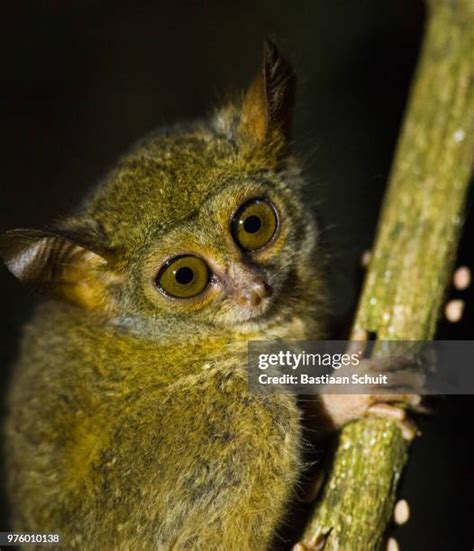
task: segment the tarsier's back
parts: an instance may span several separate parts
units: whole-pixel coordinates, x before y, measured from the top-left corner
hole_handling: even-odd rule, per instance
[[[48,230],[12,230],[1,238],[0,251],[9,269],[26,284],[48,296],[26,328],[11,387],[7,433],[8,466],[13,528],[18,531],[61,533],[60,549],[102,550],[191,549],[261,550],[270,548],[302,470],[301,414],[293,396],[260,396],[249,393],[246,372],[247,344],[249,339],[316,338],[321,333],[324,300],[317,228],[301,197],[303,178],[288,137],[294,90],[294,73],[270,43],[266,45],[263,68],[243,98],[219,109],[208,119],[159,131],[143,140],[125,157],[73,215]]]

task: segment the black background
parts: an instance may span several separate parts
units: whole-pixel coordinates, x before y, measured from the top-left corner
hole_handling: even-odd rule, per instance
[[[370,247],[424,26],[424,6],[414,0],[340,0],[274,1],[132,2],[57,1],[2,5],[0,23],[2,156],[0,172],[0,230],[15,227],[39,227],[74,206],[87,188],[97,182],[118,155],[149,130],[164,123],[204,114],[229,91],[245,87],[259,66],[263,38],[272,37],[294,65],[300,78],[295,125],[295,138],[309,162],[311,184],[307,194],[325,219],[331,252],[331,280],[334,315],[341,316],[353,308],[360,276],[358,257]],[[421,421],[424,437],[414,444],[410,463],[399,493],[412,505],[409,523],[393,531],[403,550],[473,549],[474,541],[470,525],[473,509],[472,397],[454,397],[441,401],[435,418]],[[2,268],[0,274],[1,319],[0,378],[3,397],[21,326],[35,299]],[[438,338],[473,339],[473,291],[453,294],[466,299],[467,309],[462,322],[453,326],[442,322]],[[461,248],[459,262],[473,267],[472,241],[474,222],[470,216]],[[2,504],[0,530],[7,529],[8,506]]]

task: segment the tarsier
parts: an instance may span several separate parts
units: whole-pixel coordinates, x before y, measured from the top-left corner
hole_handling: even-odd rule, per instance
[[[6,431],[7,464],[13,528],[17,531],[61,533],[61,549],[90,551],[169,550],[270,550],[304,467],[302,413],[293,395],[252,395],[247,380],[247,348],[249,339],[318,339],[324,335],[326,294],[318,227],[301,194],[305,178],[289,137],[295,85],[294,72],[272,44],[266,43],[262,69],[245,94],[214,112],[209,118],[161,129],[142,140],[126,155],[72,215],[46,230],[11,230],[1,237],[0,252],[9,270],[23,282],[47,296],[26,327],[10,390]],[[374,397],[323,396],[321,406],[336,427],[368,412]]]

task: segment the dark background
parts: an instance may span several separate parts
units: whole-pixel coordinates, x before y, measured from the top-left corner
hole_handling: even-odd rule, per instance
[[[423,5],[414,0],[342,0],[272,1],[134,2],[59,1],[10,4],[1,8],[0,26],[2,151],[0,189],[0,231],[12,227],[39,227],[74,206],[87,188],[97,182],[118,155],[149,130],[164,123],[205,114],[228,91],[245,87],[259,66],[263,38],[271,36],[294,65],[300,78],[294,137],[309,161],[311,184],[308,195],[325,219],[330,248],[334,314],[341,317],[354,305],[360,273],[357,258],[370,247],[424,25]],[[424,437],[414,444],[410,464],[399,493],[411,504],[411,518],[406,526],[393,530],[403,550],[473,549],[474,541],[470,526],[474,509],[472,493],[474,478],[472,397],[451,397],[440,402],[435,418],[421,421]],[[4,397],[10,365],[15,353],[21,325],[35,301],[2,267],[0,274],[1,319],[0,382]],[[454,294],[466,299],[467,307],[462,323],[454,325],[442,323],[438,337],[474,339],[473,290]],[[470,217],[461,247],[459,263],[474,266],[472,247],[474,221]],[[2,498],[0,531],[8,527],[8,508]]]

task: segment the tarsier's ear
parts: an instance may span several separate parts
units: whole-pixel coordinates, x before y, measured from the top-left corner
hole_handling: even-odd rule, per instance
[[[10,272],[26,285],[41,293],[64,299],[89,310],[104,310],[109,308],[107,293],[107,286],[111,276],[107,268],[107,260],[83,244],[78,243],[76,235],[68,235],[68,232],[53,232],[28,229],[16,229],[7,232],[0,236],[0,255]]]
[[[246,93],[243,100],[241,114],[240,131],[248,139],[254,142],[257,146],[262,145],[278,151],[287,147],[290,135],[296,82],[296,76],[290,64],[282,57],[273,43],[265,40],[262,68]]]

